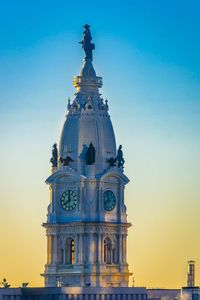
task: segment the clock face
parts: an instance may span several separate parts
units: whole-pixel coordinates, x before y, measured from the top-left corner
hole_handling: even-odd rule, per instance
[[[71,211],[71,210],[75,209],[75,208],[77,204],[77,195],[75,191],[69,190],[65,190],[67,191],[64,191],[61,197],[60,202],[63,209],[67,211]]]
[[[104,209],[108,211],[112,211],[115,208],[116,204],[116,198],[114,194],[111,190],[108,190],[104,192],[103,200],[104,208]]]

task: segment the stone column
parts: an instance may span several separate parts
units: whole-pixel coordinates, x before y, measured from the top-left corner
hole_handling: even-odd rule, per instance
[[[121,237],[121,252],[122,258],[121,256],[122,260],[122,264],[124,261],[124,239],[122,234]]]
[[[122,256],[123,251],[122,240],[122,236],[123,235],[119,234],[119,248],[118,246],[119,252],[119,263],[121,264],[123,260],[123,254]]]
[[[77,237],[77,242],[78,240],[77,247],[77,255],[78,259],[77,257],[77,263],[80,263],[80,234],[78,234]]]
[[[89,248],[88,246],[90,253],[89,251],[89,256],[88,258],[90,259],[88,259],[90,263],[94,263],[94,253],[95,249],[94,244],[94,233],[89,233]]]
[[[56,186],[53,186],[51,191],[51,195],[52,199],[51,197],[52,207],[52,213],[55,213],[55,204],[56,198],[55,200],[56,196],[57,190]]]
[[[102,261],[102,256],[101,241],[101,235],[102,234],[98,233],[98,263],[101,263]]]
[[[53,236],[52,237],[52,263],[55,264],[57,263],[57,236],[55,235]]]
[[[63,262],[62,253],[61,240],[61,236],[57,236],[57,264],[62,264]]]
[[[124,251],[125,256],[124,261],[126,264],[127,260],[127,235],[124,235],[124,245],[125,243],[124,248],[125,248]]]
[[[81,249],[82,249],[81,253],[82,261],[81,259],[82,264],[85,263],[86,263],[85,248],[85,236],[87,236],[83,233],[81,236]]]
[[[101,262],[104,262],[104,237],[102,233],[101,236]]]
[[[63,252],[63,264],[66,264],[66,247],[64,247]]]
[[[79,262],[82,263],[83,263],[83,234],[80,234],[79,237]]]
[[[75,263],[76,265],[79,261],[79,237],[77,234],[75,237]]]
[[[50,264],[52,263],[52,237],[51,235],[47,235],[47,263]]]
[[[126,260],[126,235],[122,235],[122,250],[123,248],[122,253],[122,262],[124,262],[125,264]]]

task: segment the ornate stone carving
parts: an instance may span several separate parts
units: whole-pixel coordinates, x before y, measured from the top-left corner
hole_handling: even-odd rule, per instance
[[[114,189],[118,188],[118,184],[113,182],[102,182],[102,187],[106,188],[106,189],[110,188],[114,188]]]
[[[132,225],[129,223],[120,224],[104,223],[97,224],[95,223],[88,223],[60,224],[51,225],[47,223],[42,224],[47,230],[47,235],[69,234],[77,234],[92,233],[97,232],[95,233],[110,234],[127,234],[127,229]]]
[[[79,186],[79,184],[75,182],[65,182],[58,184],[61,189],[72,188],[73,189]]]
[[[107,160],[108,164],[109,162],[110,167],[116,166],[116,164],[117,158],[115,157],[116,158],[113,157],[108,159]]]
[[[73,162],[73,159],[71,157],[67,155],[67,157],[65,158],[60,157],[60,161],[63,166],[68,166],[70,162]]]

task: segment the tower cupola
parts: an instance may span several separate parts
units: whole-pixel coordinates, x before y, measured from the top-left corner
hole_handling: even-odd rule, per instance
[[[97,76],[92,63],[92,52],[95,44],[91,43],[92,37],[89,29],[89,25],[85,25],[84,27],[83,40],[79,43],[81,43],[85,53],[85,55],[82,68],[79,76],[75,76],[73,82],[74,86],[77,90],[75,97],[72,103],[68,104],[68,113],[63,128],[60,140],[59,155],[62,158],[70,157],[72,160],[69,165],[79,172],[86,175],[86,171],[85,164],[86,166],[85,155],[91,142],[96,150],[95,155],[95,159],[93,168],[95,174],[102,172],[109,167],[108,161],[116,156],[116,145],[114,132],[108,111],[107,99],[105,101],[99,92],[99,90],[102,86],[102,78]]]

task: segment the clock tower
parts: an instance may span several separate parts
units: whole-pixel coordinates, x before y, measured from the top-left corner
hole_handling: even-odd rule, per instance
[[[127,231],[131,224],[127,222],[126,207],[124,201],[124,188],[129,181],[124,172],[124,163],[122,146],[116,147],[115,137],[109,113],[108,101],[103,99],[99,91],[102,86],[102,78],[97,76],[92,63],[92,56],[95,46],[92,41],[89,25],[85,25],[81,43],[85,54],[80,75],[75,77],[73,83],[76,90],[73,102],[68,101],[68,111],[61,135],[58,149],[55,143],[53,147],[51,160],[52,166],[52,172],[46,181],[50,189],[50,203],[48,207],[47,220],[43,225],[46,229],[47,241],[47,262],[45,266],[44,278],[46,287],[64,286],[81,287],[89,286],[94,287],[127,287],[130,274],[128,269],[126,248],[127,242]]]

